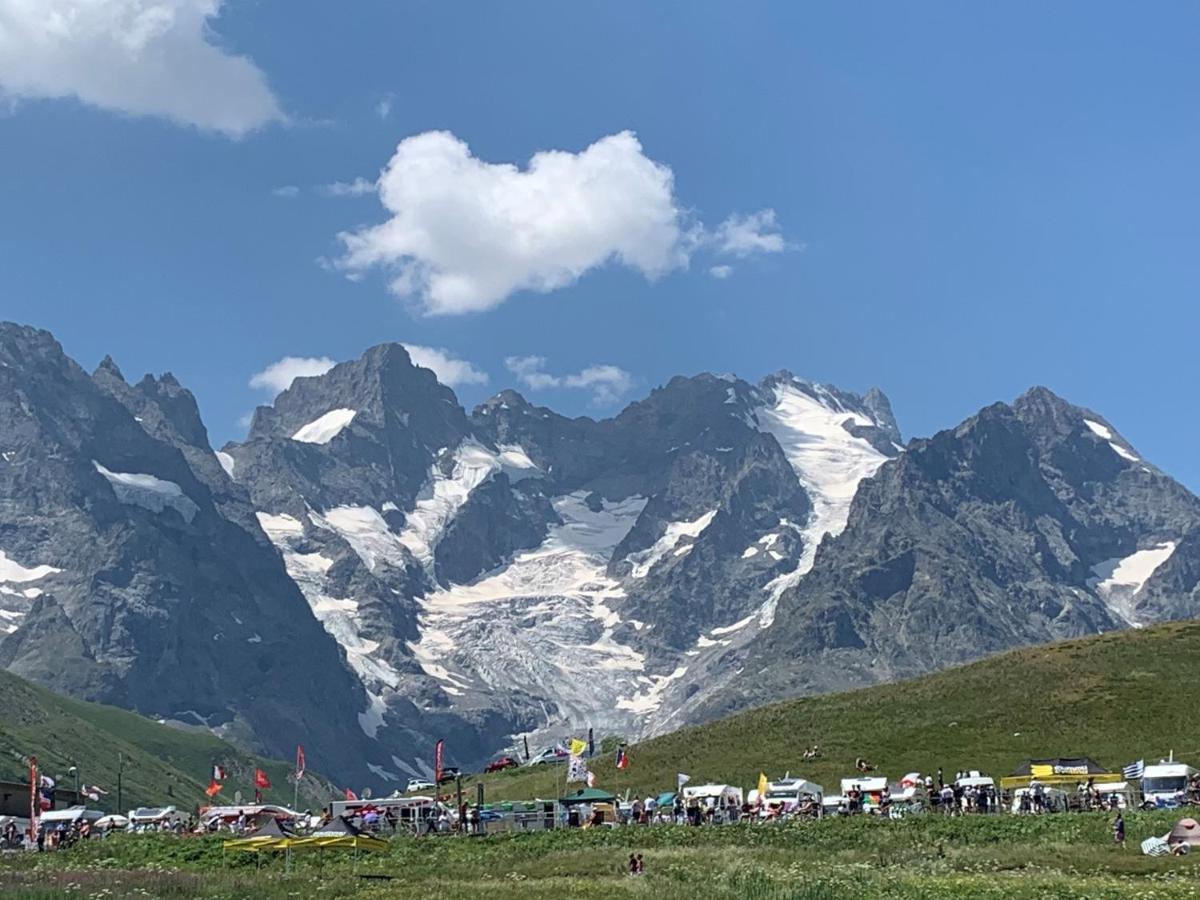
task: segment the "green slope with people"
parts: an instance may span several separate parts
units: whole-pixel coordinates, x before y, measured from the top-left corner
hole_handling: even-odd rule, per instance
[[[629,767],[618,773],[608,752],[591,761],[597,785],[622,794],[627,788],[640,795],[673,789],[677,773],[687,773],[695,783],[713,781],[753,788],[761,771],[774,779],[788,772],[814,780],[833,794],[861,756],[894,781],[911,770],[934,775],[940,766],[950,778],[958,769],[978,769],[999,778],[1028,758],[1087,755],[1113,770],[1143,757],[1149,762],[1174,751],[1176,757],[1200,766],[1200,730],[1191,680],[1200,656],[1200,621],[1193,620],[1022,649],[920,678],[841,693],[808,697],[758,708],[721,720],[684,729],[629,747]],[[545,766],[484,776],[488,800],[552,797],[562,788],[563,766]],[[804,760],[803,751],[816,744],[820,758]]]
[[[226,742],[204,731],[176,729],[121,709],[64,697],[0,670],[0,781],[27,781],[27,757],[36,755],[42,772],[58,780],[60,787],[74,789],[74,778],[67,770],[77,766],[81,784],[97,785],[109,793],[91,806],[117,812],[118,769],[121,774],[123,811],[141,805],[173,805],[186,810],[208,800],[204,793],[214,764],[222,765],[228,775],[216,802],[234,802],[234,792],[240,790],[245,798],[254,797],[253,772],[259,766],[267,773],[273,786],[263,793],[266,801],[291,805],[293,797],[289,763],[264,759],[239,751]],[[309,772],[302,783],[301,803],[321,807],[329,801],[330,785]]]

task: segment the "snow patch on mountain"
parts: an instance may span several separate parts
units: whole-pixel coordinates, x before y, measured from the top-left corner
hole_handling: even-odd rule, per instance
[[[796,568],[772,580],[766,587],[770,597],[763,607],[762,623],[765,628],[773,621],[776,603],[783,592],[797,583],[812,568],[817,548],[824,536],[840,534],[846,528],[851,503],[861,481],[873,475],[888,458],[865,440],[850,434],[845,425],[872,426],[878,424],[862,409],[847,409],[840,400],[822,386],[794,381],[774,385],[773,402],[757,409],[758,427],[776,438],[812,502],[812,512],[802,529],[803,549]]]
[[[357,414],[356,410],[344,408],[338,408],[330,411],[302,427],[292,435],[292,440],[305,443],[320,444],[326,444],[350,424]]]
[[[26,614],[32,601],[41,595],[42,591],[35,587],[20,589],[8,587],[12,584],[28,584],[61,572],[61,569],[47,565],[41,565],[26,567],[7,556],[4,551],[0,549],[0,635],[14,632]]]
[[[39,580],[52,574],[59,573],[63,570],[47,565],[39,565],[28,568],[8,557],[4,550],[0,549],[0,582],[13,583],[25,583]]]
[[[234,477],[235,462],[234,457],[228,453],[223,451],[216,451],[215,455],[219,463],[226,473],[230,478]]]
[[[1116,442],[1112,431],[1100,423],[1085,418],[1084,423],[1088,428],[1091,431],[1103,440],[1107,441],[1111,449],[1120,456],[1125,459],[1132,462],[1139,462],[1140,458],[1135,455],[1130,451]]]
[[[649,684],[648,688],[641,692],[632,696],[622,697],[617,700],[617,708],[631,711],[641,716],[645,716],[656,711],[661,707],[666,689],[674,682],[683,677],[687,671],[688,666],[679,666],[669,675],[641,679]]]
[[[681,541],[688,538],[695,540],[711,523],[717,512],[716,508],[691,521],[669,522],[663,534],[650,548],[630,554],[625,558],[632,564],[631,577],[642,578],[669,553],[674,551],[677,556],[684,555],[691,549],[690,544],[678,548]]]
[[[334,531],[346,541],[360,558],[369,571],[374,572],[382,562],[401,568],[406,564],[406,551],[402,536],[395,534],[379,512],[370,506],[341,506],[326,510],[323,514],[312,513],[312,521],[316,526]]]
[[[119,502],[141,507],[160,514],[169,508],[176,510],[189,524],[199,511],[199,507],[176,483],[147,474],[113,472],[93,459],[93,467],[109,482]]]
[[[1178,545],[1173,541],[1167,541],[1150,548],[1137,551],[1126,557],[1107,560],[1091,567],[1096,577],[1089,580],[1089,584],[1115,614],[1134,627],[1141,627],[1134,614],[1134,599],[1145,583],[1157,569],[1171,557]]]
[[[427,483],[418,497],[414,508],[408,515],[399,539],[429,572],[433,571],[435,549],[450,522],[466,502],[473,490],[499,471],[505,471],[514,480],[537,473],[537,467],[520,447],[507,446],[496,452],[469,437],[456,448],[447,474],[440,459],[431,466]]]

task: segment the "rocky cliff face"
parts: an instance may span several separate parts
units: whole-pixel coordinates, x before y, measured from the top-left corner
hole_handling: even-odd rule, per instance
[[[285,756],[304,742],[311,762],[342,781],[362,778],[385,790],[429,769],[433,742],[445,737],[453,763],[472,765],[528,736],[534,747],[585,728],[635,737],[766,700],[920,673],[1016,645],[1196,614],[1200,600],[1200,501],[1144,460],[1103,418],[1036,388],[1011,405],[993,405],[953,430],[903,446],[889,403],[877,389],[859,395],[778,373],[757,384],[705,374],[674,379],[611,419],[566,418],[505,390],[470,413],[399,345],[381,345],[317,378],[301,378],[256,415],[246,441],[213,452],[192,395],[169,375],[128,383],[110,359],[88,377],[43,331],[0,325],[0,620],[0,664],[63,691],[220,732],[248,746]]]
[[[308,614],[307,605],[254,522],[246,494],[228,479],[209,447],[192,398],[169,376],[130,387],[108,362],[92,378],[67,358],[49,333],[0,324],[0,584],[7,635],[0,644],[0,665],[61,691],[218,732],[251,747],[286,756],[294,751],[293,736],[309,733],[313,765],[354,773],[362,742],[341,740],[337,732],[354,719],[343,711],[362,702],[360,688],[342,667],[340,649]]]
[[[1198,499],[1143,459],[1102,416],[1071,405],[1040,387],[1009,404],[992,405],[954,429],[916,442],[858,490],[844,534],[821,545],[813,571],[781,596],[777,621],[755,650],[737,662],[745,672],[698,715],[711,715],[767,699],[900,678],[963,662],[1007,648],[1199,614],[1195,538],[1200,512]]]

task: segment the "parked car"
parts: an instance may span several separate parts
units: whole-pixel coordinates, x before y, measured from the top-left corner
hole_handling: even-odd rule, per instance
[[[412,792],[432,790],[435,786],[432,782],[427,780],[414,778],[409,780],[406,787],[406,792],[412,793]]]
[[[502,771],[506,769],[517,767],[519,765],[516,759],[509,756],[502,756],[489,764],[484,771],[491,773]]]
[[[461,775],[460,770],[456,767],[447,767],[442,770],[441,776],[438,780],[439,785],[450,783],[455,781]]]
[[[556,763],[565,763],[569,756],[569,752],[563,747],[553,747],[542,750],[532,757],[526,765],[531,767],[543,764]]]

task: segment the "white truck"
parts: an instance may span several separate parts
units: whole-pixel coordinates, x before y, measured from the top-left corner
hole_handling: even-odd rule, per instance
[[[1172,758],[1161,761],[1157,764],[1145,766],[1141,781],[1141,788],[1144,805],[1174,808],[1186,796],[1189,780],[1197,774],[1198,770],[1184,763],[1176,761]]]

